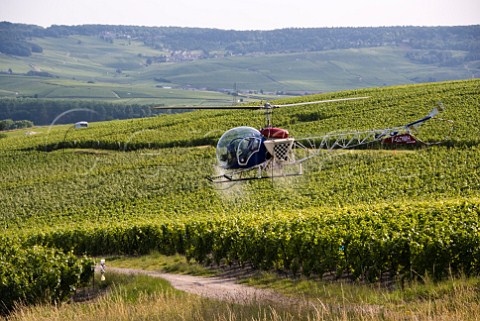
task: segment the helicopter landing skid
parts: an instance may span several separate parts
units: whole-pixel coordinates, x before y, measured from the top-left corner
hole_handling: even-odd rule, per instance
[[[298,165],[299,165],[298,171],[286,173],[282,171],[279,173],[272,172],[271,175],[269,169],[271,165],[272,167],[271,161],[267,161],[263,166],[259,166],[239,171],[227,173],[220,175],[207,177],[208,180],[213,183],[228,183],[244,181],[264,179],[272,179],[277,178],[299,176],[303,175],[302,165],[299,161]],[[257,175],[253,175],[254,171]]]
[[[282,178],[287,177],[300,176],[303,174],[301,173],[287,173],[289,174],[284,174],[272,175],[257,177],[258,176],[246,177],[240,177],[236,178],[230,175],[223,175],[212,177],[207,177],[208,180],[213,183],[228,183],[246,181],[254,180],[267,179]]]

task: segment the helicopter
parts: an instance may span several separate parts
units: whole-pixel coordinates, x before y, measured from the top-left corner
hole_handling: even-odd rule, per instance
[[[277,105],[267,102],[262,105],[202,106],[166,106],[152,107],[156,109],[175,109],[179,110],[196,109],[235,109],[264,110],[267,125],[260,129],[247,126],[234,127],[226,131],[219,139],[216,148],[216,156],[219,167],[225,172],[220,175],[207,177],[212,183],[222,183],[271,178],[303,175],[302,163],[311,158],[319,155],[322,150],[346,149],[377,142],[398,145],[410,145],[419,143],[411,131],[437,115],[439,111],[436,107],[426,116],[402,126],[390,128],[348,132],[332,133],[321,136],[301,139],[290,137],[288,130],[273,126],[271,121],[273,110],[279,108],[310,105],[368,99],[368,96],[357,97],[343,98]],[[304,150],[302,157],[297,158],[294,151],[299,149]],[[296,167],[294,171],[288,171],[284,169]],[[439,105],[442,110],[444,105]]]

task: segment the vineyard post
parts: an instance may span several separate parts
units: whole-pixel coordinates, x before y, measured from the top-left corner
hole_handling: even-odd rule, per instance
[[[93,261],[92,269],[93,273],[92,282],[92,291],[96,290],[95,289],[95,271],[96,263],[97,262]]]
[[[101,281],[105,281],[105,275],[104,275],[106,270],[105,261],[105,259],[101,259],[100,262],[100,267],[101,277]]]

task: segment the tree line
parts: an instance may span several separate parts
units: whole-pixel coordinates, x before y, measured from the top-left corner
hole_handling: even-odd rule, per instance
[[[73,123],[79,121],[104,121],[118,119],[124,119],[148,117],[156,115],[161,113],[161,111],[152,109],[151,106],[132,104],[127,104],[123,105],[103,102],[89,101],[50,100],[46,99],[21,98],[5,98],[0,100],[0,120],[4,120],[5,124],[15,124],[27,119],[37,125],[48,125],[55,121],[56,124],[64,124]]]
[[[240,55],[256,53],[282,53],[387,46],[406,46],[411,49],[432,50],[460,50],[470,52],[470,57],[477,56],[480,51],[480,25],[448,27],[381,27],[341,28],[290,28],[267,31],[242,31],[199,28],[165,27],[126,26],[116,25],[87,25],[71,26],[53,25],[47,28],[31,25],[0,22],[0,52],[20,56],[35,52],[42,51],[41,47],[33,44],[30,40],[35,37],[63,37],[75,35],[96,36],[111,41],[118,39],[128,39],[140,41],[153,48],[174,51],[188,51],[197,50],[204,51],[207,58],[209,53],[214,51],[234,55]]]
[[[6,119],[4,120],[0,120],[0,131],[11,130],[16,129],[33,127],[33,122],[28,120],[19,120],[15,121],[11,119]]]

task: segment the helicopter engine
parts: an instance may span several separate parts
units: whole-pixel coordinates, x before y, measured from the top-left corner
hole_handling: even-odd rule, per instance
[[[287,130],[280,128],[271,127],[268,127],[261,129],[260,132],[264,137],[268,139],[273,138],[284,139],[289,137],[289,133]]]

